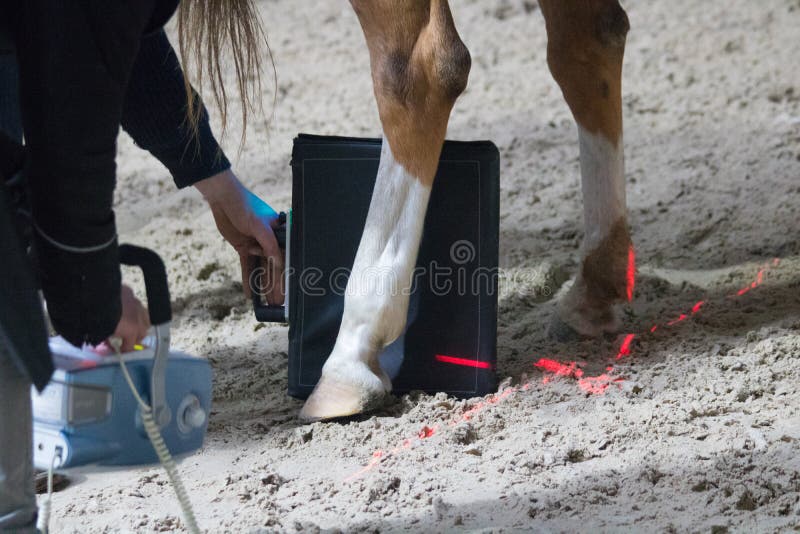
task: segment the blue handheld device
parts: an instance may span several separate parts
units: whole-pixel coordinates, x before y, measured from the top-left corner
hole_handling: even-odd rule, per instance
[[[150,405],[164,441],[172,455],[186,454],[202,447],[211,406],[212,388],[212,370],[207,360],[179,352],[170,352],[170,302],[165,268],[159,256],[150,250],[128,245],[120,245],[120,257],[123,264],[141,267],[143,271],[153,332],[135,351],[116,356],[101,356],[90,347],[76,348],[59,337],[51,338],[50,345],[56,370],[50,383],[41,394],[32,391],[34,423],[34,463],[37,468],[48,469],[55,457],[61,456],[54,467],[67,468],[92,464],[107,465],[133,465],[159,462],[144,427],[139,406],[124,377],[118,358],[123,358],[138,392]]]

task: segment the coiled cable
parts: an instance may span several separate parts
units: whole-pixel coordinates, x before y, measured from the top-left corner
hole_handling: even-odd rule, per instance
[[[143,425],[150,441],[162,465],[168,476],[182,510],[189,532],[196,534],[200,533],[189,497],[177,470],[176,464],[169,450],[164,441],[153,415],[152,409],[142,398],[139,394],[130,375],[121,353],[122,339],[115,337],[109,338],[109,344],[114,350],[117,355],[125,379],[140,408]]]
[[[51,511],[53,488],[53,479],[56,460],[61,461],[63,450],[59,445],[55,450],[50,466],[47,473],[47,496],[41,506],[41,512],[37,524],[38,530],[43,534],[48,534]]]

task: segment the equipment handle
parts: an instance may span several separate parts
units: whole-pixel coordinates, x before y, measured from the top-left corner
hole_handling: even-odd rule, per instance
[[[280,248],[286,250],[286,212],[280,212],[278,220],[280,226],[273,228],[273,232]]]
[[[157,325],[168,323],[171,319],[171,306],[166,269],[162,260],[154,251],[141,247],[128,244],[123,244],[118,247],[120,263],[124,265],[139,267],[143,272],[147,298],[147,305],[151,323]]]
[[[258,292],[258,288],[253,286],[253,273],[260,268],[260,264],[261,258],[256,256],[250,256],[248,259],[248,267],[251,274],[251,285],[250,289],[254,312],[256,320],[260,322],[267,322],[282,323],[286,322],[284,305],[270,305],[263,302],[261,296]]]
[[[284,305],[269,305],[264,303],[258,291],[259,287],[254,287],[254,280],[253,275],[260,266],[261,257],[251,255],[248,259],[248,269],[250,273],[250,289],[254,312],[256,320],[260,322],[267,322],[282,323],[286,322],[286,311]],[[279,226],[273,229],[274,234],[281,249],[286,250],[286,232],[287,216],[285,212],[280,212],[278,220]]]

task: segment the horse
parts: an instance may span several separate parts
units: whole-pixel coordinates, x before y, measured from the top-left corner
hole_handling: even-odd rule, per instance
[[[369,211],[346,290],[342,321],[335,345],[322,370],[321,378],[299,414],[306,421],[329,420],[367,412],[381,405],[392,384],[377,360],[382,349],[400,336],[405,326],[411,284],[429,198],[452,107],[467,85],[472,59],[456,28],[447,0],[350,0],[361,26],[369,53],[372,80],[384,141]],[[558,340],[600,336],[620,328],[614,305],[632,297],[635,274],[635,257],[626,217],[621,88],[622,61],[630,20],[617,0],[539,0],[547,34],[547,64],[577,124],[584,211],[584,233],[580,266],[572,286],[560,300],[549,327],[549,334]]]

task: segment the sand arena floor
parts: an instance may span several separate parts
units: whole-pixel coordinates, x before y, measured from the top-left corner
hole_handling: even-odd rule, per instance
[[[640,270],[635,299],[623,309],[625,329],[620,338],[564,344],[550,342],[544,332],[557,295],[576,268],[582,229],[576,128],[546,65],[544,22],[534,1],[453,0],[454,18],[474,60],[469,87],[452,112],[449,139],[493,139],[502,152],[501,265],[507,273],[533,272],[529,286],[501,284],[498,342],[499,373],[509,387],[491,397],[461,401],[440,396],[406,395],[375,415],[345,424],[301,424],[295,419],[301,403],[286,396],[286,328],[257,325],[241,292],[237,260],[215,230],[211,217],[196,191],[176,192],[165,169],[125,138],[121,139],[117,206],[123,240],[154,247],[167,261],[174,299],[174,346],[211,358],[215,370],[214,403],[206,447],[180,464],[201,524],[209,532],[422,531],[786,531],[800,524],[800,38],[800,3],[796,0],[625,1],[631,22],[623,82],[629,210]],[[277,0],[260,3],[278,69],[276,108],[269,128],[255,124],[234,168],[243,180],[277,209],[290,206],[289,153],[296,132],[374,136],[380,133],[361,30],[346,1]],[[180,510],[160,468],[149,468],[74,475],[73,484],[53,498],[53,532],[181,532]],[[234,123],[227,138],[230,154],[236,154],[238,131]]]

